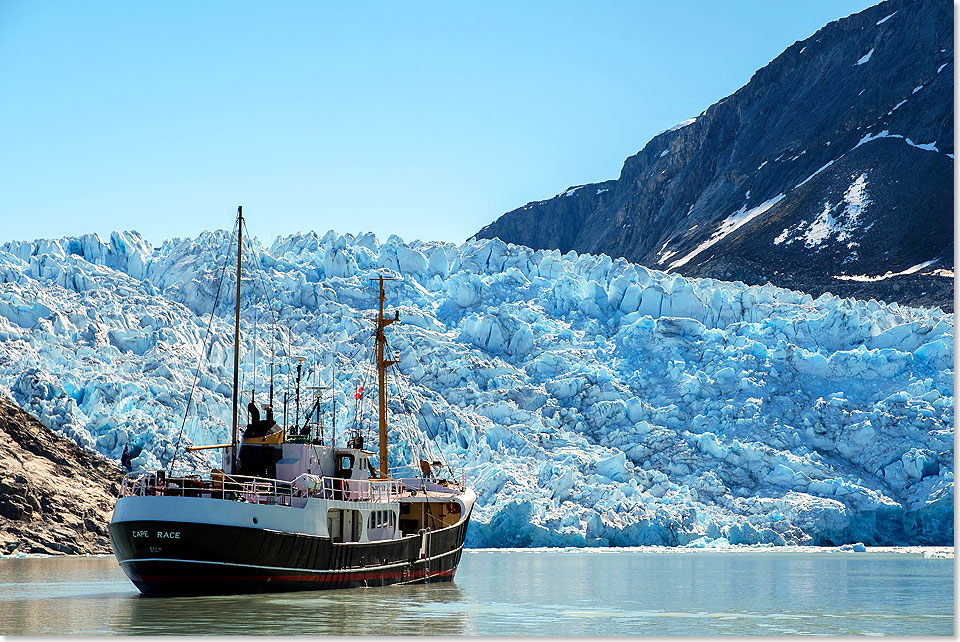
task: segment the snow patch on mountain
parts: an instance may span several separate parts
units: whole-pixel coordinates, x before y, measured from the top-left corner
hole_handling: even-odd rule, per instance
[[[688,254],[669,265],[669,269],[673,270],[684,265],[700,253],[718,243],[738,229],[764,213],[783,199],[786,195],[780,194],[747,211],[746,203],[738,210],[722,221],[719,227],[709,238]]]
[[[825,201],[822,212],[812,221],[803,220],[793,226],[785,228],[772,242],[776,245],[789,245],[796,241],[803,241],[806,248],[810,249],[819,248],[823,242],[832,239],[839,243],[846,243],[849,250],[860,244],[851,240],[854,231],[863,224],[862,218],[867,206],[872,202],[867,193],[867,174],[863,173],[853,181],[844,194],[843,201],[835,206]],[[841,204],[843,208],[837,211]]]
[[[938,148],[936,146],[936,141],[929,143],[923,143],[921,144],[915,143],[909,138],[905,138],[905,142],[910,145],[919,149],[928,151],[939,152]]]
[[[679,130],[692,124],[697,121],[697,117],[691,117],[693,118],[686,119],[678,123],[672,127],[666,130],[661,131],[657,135],[675,131]]]
[[[819,174],[828,168],[836,162],[837,158],[829,161],[821,167],[808,177],[795,186],[795,188],[798,188],[805,184]]]
[[[869,142],[882,138],[896,138],[903,139],[909,145],[926,151],[939,152],[939,150],[936,146],[936,141],[929,143],[925,143],[919,144],[914,142],[908,137],[898,134],[892,134],[887,130],[881,130],[877,135],[866,134],[854,147],[854,149]],[[951,153],[946,155],[952,158]]]
[[[894,11],[894,12],[888,15],[875,23],[878,26],[882,24],[894,16],[897,12],[898,11]]]
[[[938,259],[934,259],[910,267],[902,271],[894,272],[889,271],[882,275],[873,276],[867,275],[835,275],[834,278],[841,280],[846,280],[866,282],[886,280],[893,277],[911,274],[919,272],[925,268],[936,263]],[[950,273],[946,276],[953,277],[952,271],[940,271]]]

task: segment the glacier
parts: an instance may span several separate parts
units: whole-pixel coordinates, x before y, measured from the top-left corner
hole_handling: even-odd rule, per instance
[[[338,444],[350,427],[363,427],[371,447],[377,442],[369,411],[360,414],[353,393],[376,386],[369,358],[375,301],[371,277],[388,274],[388,310],[400,313],[389,339],[400,360],[392,382],[390,458],[398,466],[440,456],[479,493],[466,544],[473,547],[585,546],[868,545],[945,545],[953,542],[954,318],[939,310],[800,293],[775,287],[689,278],[602,256],[534,250],[493,239],[454,244],[329,232],[278,237],[269,248],[254,239],[243,287],[241,387],[265,402],[271,352],[277,353],[277,393],[290,388],[289,354],[306,356],[304,385],[336,383]],[[218,465],[216,450],[183,454],[183,445],[220,443],[229,439],[234,277],[227,268],[206,351],[203,344],[231,233],[220,230],[153,246],[134,231],[0,244],[0,391],[56,431],[115,461],[128,444],[137,470],[169,466],[174,458],[188,465]]]

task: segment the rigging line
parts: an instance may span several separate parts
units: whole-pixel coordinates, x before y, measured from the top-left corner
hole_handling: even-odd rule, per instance
[[[282,324],[278,310],[271,304],[279,299],[271,281],[270,288],[274,295],[267,292],[265,272],[259,252],[254,251],[252,241],[253,237],[250,233],[245,220],[243,224],[247,234],[247,240],[253,260],[255,271],[255,282],[259,283],[261,290],[268,302],[267,308],[272,316],[271,351],[272,357],[275,362],[276,356],[275,349],[273,348],[276,335],[280,335],[279,343],[283,352],[282,356],[291,357],[293,353],[291,334],[288,327]],[[289,395],[290,389],[290,380],[293,375],[287,362],[285,393]]]
[[[253,256],[256,263],[256,274],[259,279],[262,291],[265,297],[269,301],[277,300],[276,291],[271,285],[273,292],[273,298],[266,290],[264,274],[265,272],[260,257],[259,252],[254,251],[252,240],[253,238],[247,226],[246,221],[242,222],[247,235],[247,241],[250,251]],[[272,307],[268,305],[268,309],[273,313],[274,319],[274,323],[279,323],[279,318],[277,313]]]
[[[378,383],[378,395],[379,393],[379,378],[377,372],[377,351],[375,341],[369,344],[369,359],[362,375],[361,383],[366,389],[367,383],[372,388],[375,381]],[[369,405],[364,405],[361,409],[363,412],[362,419],[368,422],[371,431],[379,434],[378,430],[374,431],[372,417],[375,404],[379,413],[379,403],[374,404],[372,400]],[[361,399],[366,401],[366,396]],[[367,415],[370,418],[366,419]]]
[[[271,314],[272,318],[271,348],[272,358],[275,359],[273,347],[274,343],[274,338],[279,322],[278,314],[271,305],[276,299],[276,291],[272,298],[266,289],[264,275],[264,270],[260,259],[259,252],[256,252],[248,229],[245,220],[243,224],[248,238],[247,242],[249,250],[249,254],[253,256],[255,263],[255,284],[259,283],[261,289],[267,302],[266,309]],[[256,365],[256,351],[258,310],[255,304],[254,307],[255,330],[254,339],[254,387],[256,384],[256,379],[255,375]]]
[[[238,411],[243,407],[242,400],[244,389],[245,378],[242,369],[241,370],[238,383],[238,388],[240,392],[238,396]],[[249,408],[247,408],[247,417],[246,422],[249,427],[250,421],[249,412]],[[241,441],[242,439],[242,432],[241,434]]]
[[[279,312],[274,308],[272,304],[279,299],[271,281],[271,288],[273,295],[267,292],[265,272],[259,252],[254,251],[253,242],[253,237],[250,233],[245,220],[243,225],[247,235],[247,242],[255,264],[255,273],[256,277],[255,282],[258,282],[267,302],[266,308],[271,313],[272,319],[271,348],[271,363],[275,363],[276,357],[274,345],[275,336],[281,326]],[[288,358],[292,355],[289,339],[289,333],[287,333],[287,346],[286,355]],[[281,348],[283,347],[283,343],[281,339]]]
[[[394,373],[394,384],[398,390],[398,395],[403,412],[402,414],[401,427],[406,432],[406,436],[411,445],[414,456],[419,460],[432,460],[432,453],[426,438],[419,426],[414,423],[413,412],[413,404],[409,403],[401,385],[400,385],[398,373]]]
[[[421,442],[425,444],[427,440],[422,437],[422,431],[412,426],[412,404],[408,404],[405,399],[404,392],[404,388],[401,384],[400,379],[400,374],[397,372],[391,372],[387,375],[393,377],[393,382],[397,390],[401,408],[401,419],[398,423],[400,430],[403,435],[411,445],[412,454],[419,460],[424,459],[424,455],[432,459],[429,445],[423,448],[420,447]]]
[[[359,372],[360,384],[359,389],[366,389],[366,378],[374,353],[374,347],[366,345],[366,342],[361,342],[358,350],[354,353],[353,358],[363,349],[369,350],[369,355],[362,367],[358,368]],[[363,413],[365,396],[358,388],[359,397],[356,398],[354,416],[354,429],[358,431],[362,431]]]
[[[416,470],[419,460],[425,460],[424,454],[429,458],[429,454],[425,448],[420,448],[420,439],[416,436],[423,433],[419,429],[415,429],[410,425],[412,421],[410,406],[405,402],[402,388],[399,384],[397,373],[390,373],[394,379],[394,384],[397,388],[401,407],[401,420],[397,423],[401,433],[406,438],[410,445],[412,453],[417,461],[412,465]]]
[[[459,417],[459,416],[454,407],[440,394],[435,394],[435,398],[441,400],[451,413]],[[419,366],[420,365],[426,371],[426,367],[417,352],[413,352],[413,356]],[[452,476],[453,472],[446,460],[443,456],[444,463],[447,467]],[[446,417],[444,420],[446,425]],[[442,448],[441,453],[442,455]]]
[[[347,367],[340,369],[341,372],[348,371],[355,375],[358,373],[352,372],[351,367],[359,353],[365,349],[371,349],[371,359],[374,359],[374,348],[367,345],[365,341],[358,341],[359,345],[357,349],[348,357],[344,361]],[[361,395],[361,399],[355,399],[354,413],[353,418],[353,430],[362,434],[362,412],[364,408],[363,400],[365,399],[365,395]],[[366,376],[371,364],[366,364],[359,373],[361,389],[366,387]],[[339,353],[334,355],[334,363],[336,363],[337,357],[342,356]],[[352,375],[348,380],[353,383],[354,379]],[[348,409],[345,402],[344,409],[345,413]],[[369,335],[371,336],[375,335],[375,330]],[[336,396],[336,389],[332,393]]]
[[[207,346],[207,341],[210,337],[213,319],[220,296],[225,275],[227,263],[229,258],[222,247],[219,255],[223,257],[222,262],[221,273],[215,298],[210,314],[206,330],[199,354],[194,378],[187,401],[173,456],[171,460],[171,471],[176,462],[180,445],[183,435],[186,421],[199,376],[200,369]],[[231,234],[228,246],[225,242],[224,246],[232,247],[236,233],[236,223]]]
[[[354,422],[356,431],[361,432],[361,437],[364,437],[363,425],[365,412],[366,407],[364,403],[366,395],[362,394],[356,402]],[[375,367],[374,363],[376,359],[376,351],[374,346],[369,346],[370,353],[370,357],[363,369],[360,375],[360,380],[361,388],[365,388],[367,376]]]
[[[419,427],[420,426],[414,424],[413,411],[413,404],[407,401],[408,398],[401,392],[401,402],[408,410],[406,416],[408,423],[408,429],[412,435],[408,438],[414,443],[424,446],[419,449],[421,453],[417,456],[422,459],[426,459],[432,463],[434,451],[439,452],[439,457],[445,467],[449,470],[450,468],[442,448],[433,440],[429,439]],[[425,401],[421,395],[418,395],[421,402]],[[403,390],[398,383],[398,389]],[[419,439],[419,442],[415,442],[414,439]],[[422,412],[417,413],[422,417]],[[409,395],[413,395],[412,389]]]
[[[450,474],[452,478],[455,477],[443,450],[435,440],[432,440],[440,454],[440,458]],[[403,389],[398,382],[396,383],[400,396],[401,403],[404,407],[408,407],[404,397]],[[407,387],[411,395],[416,394],[419,396],[422,401],[426,401],[425,397],[422,395],[413,391],[412,387]],[[427,445],[426,450],[429,455],[432,451],[429,446],[431,440],[427,440],[425,434],[423,440]],[[414,352],[413,353],[414,358],[422,368],[423,364],[420,360],[418,355]],[[412,406],[409,406],[410,410],[407,411],[412,415]],[[450,405],[446,404],[449,409]],[[445,424],[447,420],[444,418]],[[422,434],[422,430],[418,432]],[[422,412],[419,413],[422,417]]]
[[[268,302],[266,308],[271,313],[273,330],[271,337],[271,346],[272,358],[275,362],[276,356],[275,351],[273,347],[275,335],[281,325],[279,313],[272,304],[279,299],[277,292],[272,283],[270,288],[273,294],[267,292],[265,272],[259,252],[255,252],[252,243],[253,238],[250,234],[245,221],[244,222],[244,227],[247,232],[247,236],[250,247],[250,253],[254,257],[256,280],[260,286],[265,298]],[[289,341],[288,342],[286,357],[291,356]]]

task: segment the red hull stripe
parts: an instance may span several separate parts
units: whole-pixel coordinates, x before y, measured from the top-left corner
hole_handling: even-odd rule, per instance
[[[264,575],[235,575],[231,574],[205,575],[136,575],[130,579],[136,582],[190,582],[215,580],[220,581],[267,581],[334,583],[338,583],[346,581],[380,579],[399,579],[410,580],[424,578],[424,571],[414,571],[405,577],[403,573],[379,572],[367,572],[361,571],[343,574],[331,574],[319,571],[311,574],[283,575],[274,574]],[[432,572],[428,575],[428,579],[433,578],[445,577],[453,574],[456,569],[449,569],[444,571]]]

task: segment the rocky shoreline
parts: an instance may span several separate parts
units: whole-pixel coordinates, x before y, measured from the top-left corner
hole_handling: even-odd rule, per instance
[[[101,456],[85,451],[72,441],[56,434],[34,417],[6,399],[0,397],[0,555],[36,554],[57,555],[107,554],[111,552],[107,529],[123,475],[121,469]]]

